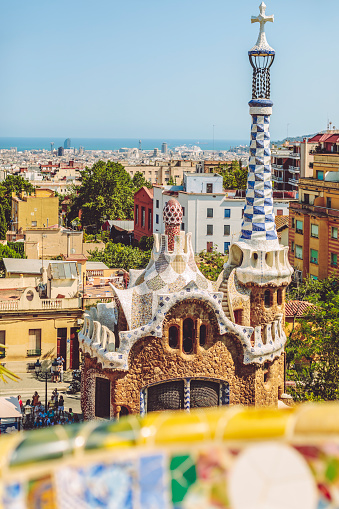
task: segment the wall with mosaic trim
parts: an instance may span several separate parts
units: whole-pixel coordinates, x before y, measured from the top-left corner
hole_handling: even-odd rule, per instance
[[[171,312],[167,314],[164,322],[162,338],[146,337],[137,341],[132,348],[129,355],[129,371],[125,373],[117,371],[103,370],[97,360],[85,355],[85,370],[94,369],[99,376],[101,372],[111,380],[111,402],[115,409],[111,413],[117,414],[116,407],[124,406],[132,413],[138,414],[140,410],[140,393],[143,388],[155,383],[190,377],[203,377],[228,382],[230,389],[230,404],[258,405],[276,405],[278,400],[278,390],[282,383],[283,377],[283,363],[277,360],[270,363],[270,374],[266,383],[264,383],[267,369],[267,365],[243,364],[242,346],[239,340],[231,334],[219,335],[217,321],[213,311],[202,303],[193,301],[184,302],[172,308]],[[170,348],[168,332],[169,327],[175,324],[179,327],[183,320],[190,317],[199,323],[207,324],[206,342],[203,347],[196,343],[192,353],[188,354],[180,348]],[[85,418],[92,418],[94,413],[83,408]],[[94,391],[87,390],[87,397],[94,397]],[[87,407],[93,409],[93,403],[85,403]]]

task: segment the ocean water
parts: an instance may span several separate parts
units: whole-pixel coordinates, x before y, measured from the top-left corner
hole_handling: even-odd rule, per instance
[[[185,145],[189,147],[194,145],[198,146],[203,150],[210,150],[221,151],[228,150],[232,147],[249,144],[249,140],[217,140],[191,139],[141,139],[141,148],[144,150],[152,150],[155,148],[161,149],[162,142],[166,142],[169,150],[173,149],[178,146]],[[139,148],[139,139],[127,138],[71,138],[71,146],[78,149],[81,145],[85,150],[117,150],[120,148]],[[16,146],[17,151],[51,149],[50,143],[54,141],[54,149],[64,146],[65,138],[53,138],[5,137],[0,137],[0,149],[9,149]]]

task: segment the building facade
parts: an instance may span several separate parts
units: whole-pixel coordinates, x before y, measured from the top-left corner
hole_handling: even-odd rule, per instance
[[[77,369],[79,365],[78,329],[81,321],[82,311],[81,300],[78,296],[79,283],[76,262],[60,262],[56,261],[45,263],[39,274],[34,274],[34,266],[31,273],[17,274],[15,267],[16,262],[30,262],[30,260],[6,259],[8,273],[18,277],[8,277],[0,279],[0,343],[6,347],[1,353],[2,359],[7,368],[18,374],[25,372],[39,358],[50,360],[60,355],[65,359],[64,369]]]
[[[165,226],[161,212],[171,196],[175,197],[183,208],[183,217],[181,227],[182,231],[191,232],[193,249],[196,255],[205,250],[210,251],[214,249],[223,253],[228,253],[231,242],[239,238],[245,205],[245,196],[235,190],[223,190],[223,177],[218,174],[184,174],[183,186],[166,187],[154,186],[153,213],[153,233],[165,233]],[[277,215],[288,215],[288,209],[289,199],[277,199],[274,203],[274,210]]]
[[[181,232],[183,210],[177,199],[170,198],[163,209],[165,232],[154,235],[154,245],[149,263],[145,270],[130,271],[129,287],[124,290],[114,289],[116,297],[111,303],[97,305],[84,314],[84,327],[79,335],[80,347],[84,355],[82,370],[82,408],[86,420],[96,417],[115,418],[131,413],[143,415],[148,412],[170,409],[182,409],[188,411],[192,408],[236,404],[263,406],[269,405],[276,406],[284,391],[284,346],[286,339],[283,325],[285,290],[291,279],[292,269],[288,261],[288,248],[279,244],[274,218],[272,185],[269,122],[273,106],[269,98],[269,74],[262,73],[273,62],[274,50],[268,46],[263,28],[265,21],[273,20],[265,14],[265,5],[261,4],[259,18],[261,29],[257,43],[250,53],[250,58],[258,55],[263,56],[264,66],[259,68],[254,64],[252,100],[249,104],[252,118],[250,160],[244,213],[239,240],[231,244],[229,260],[215,285],[201,274],[195,263],[190,233]]]
[[[36,227],[41,228],[54,225],[58,225],[58,215],[59,199],[55,195],[54,191],[50,189],[35,189],[35,195],[28,195],[24,192],[20,194],[20,198],[13,193],[12,198],[12,209],[11,213],[12,219],[12,227],[17,233],[21,228],[25,229],[28,227]]]
[[[134,198],[134,239],[138,241],[144,236],[152,236],[153,230],[153,189],[149,189],[143,186],[140,190],[135,193]]]

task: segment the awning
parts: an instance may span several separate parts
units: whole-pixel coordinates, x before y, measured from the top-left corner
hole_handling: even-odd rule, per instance
[[[22,418],[22,415],[19,402],[17,398],[18,397],[12,396],[10,397],[0,397],[0,419],[7,418]]]

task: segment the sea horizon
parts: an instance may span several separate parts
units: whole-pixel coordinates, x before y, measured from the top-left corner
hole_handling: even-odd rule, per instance
[[[249,145],[249,140],[237,139],[215,139],[214,141],[210,139],[185,138],[169,139],[141,138],[141,146],[142,150],[152,150],[155,148],[161,149],[162,143],[167,143],[168,150],[172,150],[176,147],[184,145],[188,147],[199,146],[202,150],[228,151],[231,147],[236,147],[242,145]],[[54,144],[54,150],[64,146],[64,142],[66,138],[56,137],[0,137],[0,149],[6,149],[15,148],[20,152],[28,150],[50,150],[52,141]],[[121,148],[139,148],[139,139],[133,138],[71,138],[71,147],[78,149],[80,146],[87,150],[117,150]]]

